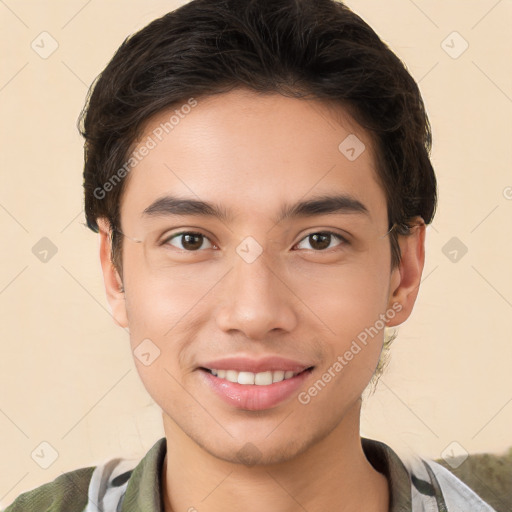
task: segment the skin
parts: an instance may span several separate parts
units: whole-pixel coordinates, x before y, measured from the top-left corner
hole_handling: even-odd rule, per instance
[[[299,391],[307,391],[350,346],[354,339],[394,305],[402,307],[386,325],[397,326],[408,318],[415,302],[423,268],[425,227],[421,218],[409,237],[400,236],[401,264],[392,270],[385,195],[377,177],[371,138],[343,109],[315,100],[293,99],[277,94],[259,95],[241,88],[221,95],[198,99],[198,105],[130,172],[121,203],[121,226],[123,233],[123,283],[111,260],[107,222],[100,218],[100,254],[107,296],[116,323],[129,328],[132,351],[146,338],[157,346],[161,354],[148,366],[134,359],[141,378],[149,394],[161,408],[168,450],[162,473],[165,512],[195,510],[211,512],[241,510],[290,512],[298,510],[387,511],[389,498],[386,478],[372,467],[362,451],[359,429],[361,397],[375,370],[383,346],[383,329],[306,405],[299,403],[297,394],[264,411],[239,410],[225,403],[204,384],[199,366],[206,361],[232,355],[255,358],[275,354],[315,366]],[[367,213],[348,212],[274,221],[282,206],[321,194],[348,194],[365,205]],[[193,216],[144,218],[143,210],[166,193],[221,204],[233,217],[228,220]],[[164,254],[151,245],[155,235],[197,230],[207,237],[199,250],[186,252],[182,236],[175,238]],[[350,134],[355,134],[367,147],[355,161],[349,161],[337,147]],[[248,235],[258,241],[263,253],[249,264],[235,250]],[[332,237],[329,248],[319,250],[308,235],[329,230],[346,236],[347,243]],[[170,115],[164,111],[148,121],[141,143]],[[238,453],[249,442],[257,449],[252,461],[242,465]]]

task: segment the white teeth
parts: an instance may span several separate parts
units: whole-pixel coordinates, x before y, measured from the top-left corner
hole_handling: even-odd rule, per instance
[[[234,370],[227,370],[226,373],[226,377],[225,375],[226,380],[231,381],[229,382],[237,383],[238,381],[238,372]]]
[[[220,370],[210,369],[211,373],[215,376],[219,378],[228,380],[229,382],[238,383],[244,385],[257,385],[264,386],[279,382],[294,377],[297,373],[290,371],[284,371],[280,370],[272,371],[268,371],[256,373],[244,371],[240,372],[233,370]]]
[[[273,380],[273,376],[271,371],[266,371],[268,372],[262,372],[255,374],[254,384],[258,385],[268,385],[272,384]]]
[[[273,373],[273,382],[279,382],[285,379],[285,372],[283,371],[276,371],[274,372]],[[289,377],[293,376],[293,372],[287,372],[291,374],[290,375]]]
[[[239,372],[238,377],[238,383],[240,384],[251,385],[255,383],[255,374],[251,372]]]

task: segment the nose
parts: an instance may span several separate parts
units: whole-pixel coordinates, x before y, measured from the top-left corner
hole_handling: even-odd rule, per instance
[[[278,269],[279,265],[269,263],[263,252],[255,261],[250,263],[239,257],[234,258],[234,266],[223,285],[216,315],[217,327],[226,332],[232,332],[237,331],[252,340],[261,340],[267,338],[270,332],[280,330],[290,332],[296,327],[298,318],[294,306],[298,301],[293,292],[282,276]]]

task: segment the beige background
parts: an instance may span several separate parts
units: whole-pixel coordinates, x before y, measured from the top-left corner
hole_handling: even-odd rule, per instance
[[[63,472],[116,456],[141,457],[163,433],[160,413],[141,385],[129,349],[127,333],[113,324],[105,298],[97,253],[97,236],[85,228],[82,207],[82,141],[74,127],[89,85],[125,37],[183,2],[170,1],[0,0],[0,34],[3,60],[0,77],[1,146],[0,222],[2,237],[0,273],[1,348],[0,367],[0,509],[23,491],[51,480]],[[347,3],[366,20],[406,63],[422,89],[434,132],[433,160],[439,180],[440,200],[437,218],[428,233],[426,269],[417,307],[393,345],[392,359],[375,395],[368,399],[363,412],[363,435],[384,440],[404,455],[411,451],[436,459],[455,441],[468,452],[502,451],[511,445],[512,403],[511,361],[512,275],[511,251],[512,185],[511,160],[512,124],[512,2],[508,0],[395,0],[381,1],[352,0]],[[31,250],[43,236],[49,238],[59,251],[44,264]],[[31,46],[31,42],[40,53],[52,48],[47,31],[58,43],[57,51],[43,59]],[[456,246],[446,245],[454,236],[469,249],[464,256]],[[52,450],[41,442],[48,442],[59,455],[47,470],[39,466],[50,463]]]

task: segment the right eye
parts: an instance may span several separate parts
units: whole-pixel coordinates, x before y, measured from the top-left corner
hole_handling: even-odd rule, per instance
[[[201,247],[206,240],[210,245],[210,247],[206,247],[207,249],[216,247],[212,243],[206,236],[201,233],[197,232],[180,232],[170,236],[164,240],[163,245],[170,245],[184,251],[191,252],[198,251]]]

